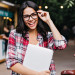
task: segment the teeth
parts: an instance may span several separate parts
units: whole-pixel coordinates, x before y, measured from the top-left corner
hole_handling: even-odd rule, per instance
[[[31,23],[29,24],[33,24],[35,23]]]
[[[29,23],[31,25],[35,23]]]
[[[33,23],[29,23],[27,24],[32,25],[36,22],[31,22]]]

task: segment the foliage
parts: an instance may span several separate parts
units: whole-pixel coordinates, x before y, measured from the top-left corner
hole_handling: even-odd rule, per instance
[[[68,9],[69,8],[73,6],[74,4],[74,0],[66,0],[64,4],[65,6],[66,4]]]
[[[38,5],[42,4],[41,5],[43,10],[51,12],[50,13],[50,15],[56,26],[60,29],[65,25],[67,25],[70,29],[74,24],[75,26],[75,0],[41,0],[36,2],[38,2]],[[43,8],[47,5],[48,7],[48,9]],[[62,9],[60,8],[61,4],[64,8]]]

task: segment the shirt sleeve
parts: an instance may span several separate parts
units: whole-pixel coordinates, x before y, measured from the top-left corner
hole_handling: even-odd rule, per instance
[[[67,42],[64,36],[62,34],[61,37],[62,35],[62,40],[55,40],[53,37],[52,31],[51,34],[49,31],[48,36],[48,47],[51,49],[55,49],[53,50],[60,49],[58,50],[65,49],[66,48]]]
[[[7,50],[6,63],[7,69],[11,69],[9,68],[11,67],[17,63],[18,63],[17,55],[16,46],[15,38],[15,34],[12,30],[11,33],[10,32],[8,43]]]
[[[61,37],[62,35],[62,40],[54,40],[54,49],[65,49],[67,44],[67,42],[64,36],[62,34]]]
[[[47,37],[48,39],[48,48],[54,50],[58,49],[62,49],[66,48],[67,41],[66,41],[65,37],[61,35],[62,36],[62,40],[54,40],[52,32],[49,32]],[[49,68],[51,72],[51,75],[55,75],[56,73],[55,64],[53,60],[52,59],[50,66],[50,68]]]
[[[56,75],[56,73],[55,64],[53,60],[51,60],[50,69],[49,67],[50,73],[50,75]]]

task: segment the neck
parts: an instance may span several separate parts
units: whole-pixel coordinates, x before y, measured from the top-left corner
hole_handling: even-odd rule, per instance
[[[36,34],[37,33],[37,29],[32,29],[34,30],[29,30],[29,33],[32,34]]]
[[[36,45],[38,42],[37,38],[38,32],[37,34],[37,29],[33,29],[35,30],[29,30],[29,43],[32,44]]]

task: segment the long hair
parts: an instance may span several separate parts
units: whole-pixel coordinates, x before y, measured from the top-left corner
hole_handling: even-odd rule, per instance
[[[18,20],[18,24],[16,28],[16,32],[21,33],[24,38],[27,39],[24,37],[26,33],[29,29],[28,28],[25,24],[23,18],[23,11],[26,7],[30,7],[34,9],[35,11],[39,10],[39,9],[37,4],[31,1],[27,1],[23,2],[23,3],[20,8],[19,11],[18,18],[19,16]],[[47,32],[50,30],[47,24],[44,22],[38,17],[38,22],[37,29],[38,33],[40,33],[43,37],[43,39],[46,39]]]

